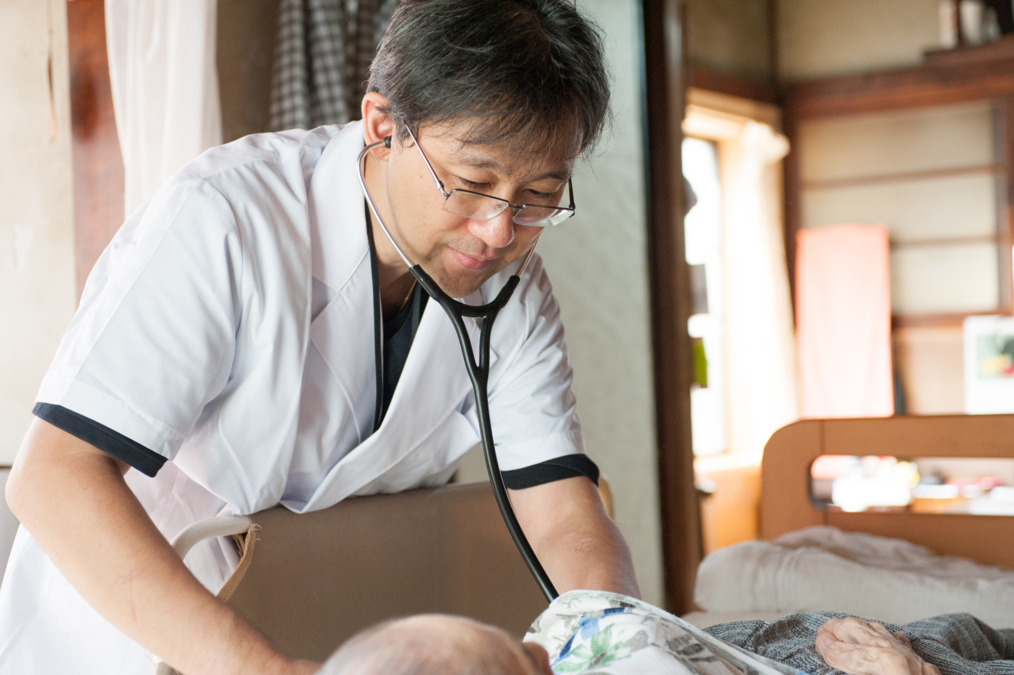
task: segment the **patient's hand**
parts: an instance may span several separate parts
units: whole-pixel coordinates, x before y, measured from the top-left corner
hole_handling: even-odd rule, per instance
[[[937,667],[922,660],[912,649],[909,639],[901,632],[892,633],[879,623],[869,622],[856,618],[830,619],[818,629],[815,647],[828,665],[850,675],[941,675]]]

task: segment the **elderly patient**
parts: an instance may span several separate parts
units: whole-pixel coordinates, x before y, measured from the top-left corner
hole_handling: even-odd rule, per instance
[[[942,675],[971,673],[1014,674],[1014,629],[996,631],[967,615],[950,615],[890,628],[876,622],[826,613],[796,615],[777,621],[749,621],[724,624],[703,631],[656,607],[615,593],[572,591],[555,600],[537,619],[521,643],[500,629],[460,617],[432,614],[389,621],[360,632],[336,651],[320,672],[325,675],[398,673],[408,675],[459,673],[479,675],[501,674],[592,673],[603,675],[654,673],[785,673],[815,675],[842,672],[852,675]]]
[[[441,675],[452,673],[481,675],[506,673],[522,675],[552,675],[548,655],[544,649],[532,642],[519,642],[501,629],[462,617],[438,614],[423,614],[384,622],[363,630],[343,644],[323,666],[320,675]]]

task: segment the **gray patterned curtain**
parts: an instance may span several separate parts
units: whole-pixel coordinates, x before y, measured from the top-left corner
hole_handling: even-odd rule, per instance
[[[370,63],[398,0],[281,0],[273,73],[271,109],[271,129],[308,128],[331,123],[343,123],[360,117],[360,102],[364,93]]]

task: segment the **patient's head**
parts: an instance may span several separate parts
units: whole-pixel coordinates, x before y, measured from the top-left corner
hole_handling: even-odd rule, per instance
[[[320,675],[390,675],[444,675],[448,673],[467,675],[551,675],[547,653],[535,643],[520,643],[501,629],[461,617],[439,614],[423,614],[384,622],[356,634],[341,646],[323,666]]]

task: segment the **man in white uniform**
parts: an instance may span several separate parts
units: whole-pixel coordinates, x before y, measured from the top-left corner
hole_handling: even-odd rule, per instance
[[[146,673],[154,654],[185,673],[311,673],[319,664],[286,659],[213,595],[236,562],[229,546],[205,546],[182,564],[166,541],[192,521],[218,513],[247,514],[280,504],[300,513],[325,508],[347,497],[444,483],[479,436],[472,394],[450,321],[416,286],[403,260],[367,208],[358,182],[360,167],[378,213],[399,248],[451,295],[474,305],[489,302],[535,244],[543,227],[564,219],[573,208],[570,178],[575,159],[595,141],[606,115],[608,94],[600,36],[567,0],[404,0],[398,8],[373,65],[361,123],[249,137],[206,153],[170,180],[152,200],[129,218],[92,272],[81,305],[41,386],[33,420],[7,487],[8,502],[23,524],[0,593],[0,673]],[[557,308],[537,255],[494,326],[489,381],[491,415],[497,453],[519,522],[558,591],[586,588],[638,594],[627,547],[597,498],[595,465],[585,456]]]

